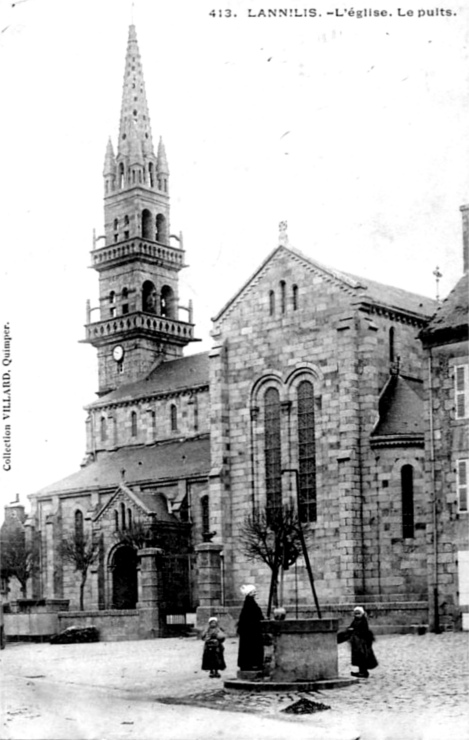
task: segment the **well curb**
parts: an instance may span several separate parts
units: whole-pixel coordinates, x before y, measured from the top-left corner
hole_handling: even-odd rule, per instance
[[[231,679],[224,681],[223,685],[225,689],[232,690],[240,690],[256,692],[274,691],[301,692],[316,691],[346,687],[358,683],[358,679],[354,678],[334,678],[311,681],[284,682],[265,680],[251,681],[236,679]]]

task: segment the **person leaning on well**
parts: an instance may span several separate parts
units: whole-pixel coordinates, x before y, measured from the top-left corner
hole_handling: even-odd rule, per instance
[[[358,668],[357,672],[351,672],[352,676],[360,678],[369,678],[369,671],[377,667],[378,663],[372,647],[375,638],[368,625],[368,620],[365,611],[362,606],[356,606],[353,611],[353,619],[349,627],[343,630],[338,633],[338,643],[348,640],[351,646],[351,663]]]

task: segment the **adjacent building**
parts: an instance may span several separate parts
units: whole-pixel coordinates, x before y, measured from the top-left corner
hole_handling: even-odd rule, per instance
[[[436,628],[443,628],[449,624],[469,630],[469,521],[468,498],[469,446],[468,430],[469,408],[469,316],[468,239],[467,221],[469,206],[461,208],[463,215],[464,254],[464,274],[444,301],[420,336],[425,350],[425,448],[426,452],[425,487],[431,510],[428,530],[432,532],[428,574],[431,621]]]

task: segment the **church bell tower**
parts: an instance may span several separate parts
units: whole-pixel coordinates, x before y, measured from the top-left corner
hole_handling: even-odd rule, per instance
[[[93,240],[92,266],[99,274],[99,307],[93,309],[87,305],[86,341],[98,349],[99,394],[103,395],[119,386],[142,378],[161,361],[181,357],[183,349],[190,341],[194,341],[191,306],[185,310],[184,321],[179,318],[178,275],[184,264],[184,252],[181,234],[177,237],[170,234],[169,170],[164,145],[160,138],[156,155],[154,151],[143,73],[135,26],[130,25],[127,45],[119,135],[116,155],[110,139],[107,146],[104,165],[104,198],[105,234]],[[94,311],[100,311],[98,320]]]

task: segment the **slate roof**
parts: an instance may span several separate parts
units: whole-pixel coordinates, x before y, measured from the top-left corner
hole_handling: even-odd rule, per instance
[[[469,335],[469,273],[466,273],[458,282],[453,289],[440,305],[427,327],[420,332],[420,337],[425,344],[436,344],[467,339]]]
[[[157,491],[150,491],[142,492],[133,490],[128,486],[121,483],[115,493],[104,506],[101,507],[97,512],[94,519],[96,521],[106,515],[106,512],[113,509],[115,500],[119,493],[123,492],[146,513],[154,514],[159,521],[174,522],[178,521],[176,517],[169,512],[167,500],[161,492]]]
[[[400,437],[404,437],[409,440],[413,438],[423,441],[424,427],[424,412],[423,383],[415,379],[396,375],[392,375],[389,380],[380,398],[379,411],[380,418],[371,436],[373,442],[377,437],[384,442],[384,438],[396,440]]]
[[[393,309],[429,318],[434,314],[438,303],[433,299],[371,280],[349,274],[324,265],[305,255],[298,249],[281,245],[271,252],[259,267],[213,319],[215,321],[221,318],[224,312],[232,305],[248,286],[261,272],[276,255],[283,251],[298,257],[314,269],[324,273],[355,293],[358,300]]]
[[[173,360],[163,362],[141,380],[122,386],[89,405],[87,408],[93,408],[105,406],[114,403],[121,403],[159,394],[180,392],[186,389],[208,385],[209,379],[209,352],[205,352]]]
[[[433,315],[438,304],[434,299],[417,294],[398,288],[367,279],[356,277],[356,280],[359,285],[357,289],[357,295],[364,300],[369,301],[377,305],[384,306],[429,317]],[[353,277],[350,274],[346,277]]]
[[[125,482],[130,486],[140,483],[161,481],[171,479],[175,480],[199,476],[208,475],[210,468],[210,441],[208,437],[179,441],[172,441],[148,446],[128,447],[113,451],[100,453],[97,460],[85,466],[73,474],[55,483],[49,485],[37,492],[38,497],[55,493],[67,493],[117,487],[122,481],[121,470],[125,470]],[[145,502],[145,495],[142,491],[140,498]]]

